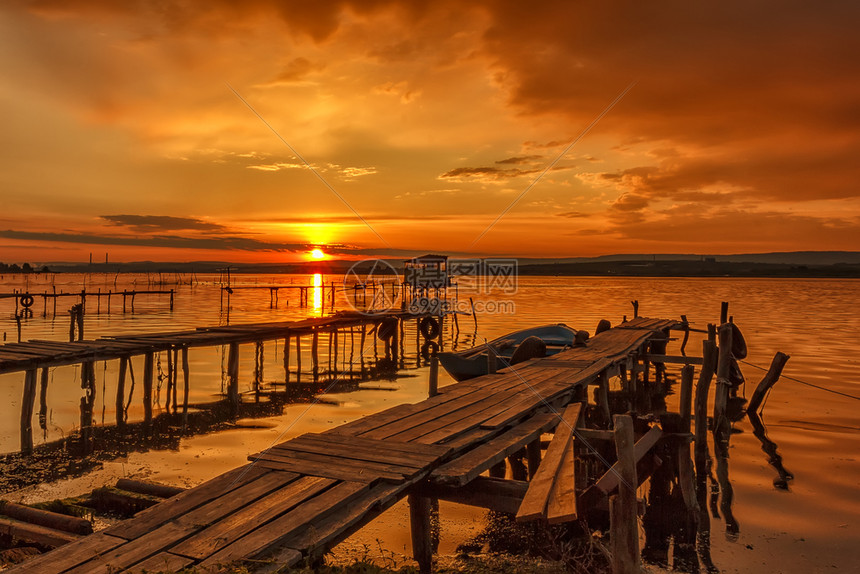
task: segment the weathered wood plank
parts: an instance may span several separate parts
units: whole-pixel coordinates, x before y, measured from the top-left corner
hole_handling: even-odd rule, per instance
[[[559,416],[551,413],[541,413],[501,435],[445,464],[433,471],[430,478],[432,482],[442,485],[464,485],[470,482],[483,472],[495,464],[516,452],[529,443],[539,438],[541,434],[555,428],[559,421]]]
[[[249,456],[249,460],[282,463],[300,468],[307,463],[307,468],[317,469],[321,466],[326,466],[335,472],[355,472],[355,480],[362,480],[369,476],[397,480],[403,477],[412,477],[422,470],[422,468],[411,467],[349,459],[345,459],[336,454],[332,455],[293,451],[279,450],[280,451],[269,450],[269,451]],[[314,474],[312,471],[306,474]]]
[[[559,425],[535,476],[529,484],[529,488],[517,513],[516,517],[517,521],[525,521],[532,520],[546,516],[547,505],[551,490],[566,450],[572,448],[572,441],[573,431],[577,426],[581,412],[582,403],[575,403],[568,406],[562,415],[562,421]]]
[[[37,572],[41,574],[58,574],[66,571],[124,543],[123,539],[100,532],[86,537],[76,542],[64,546],[62,552],[50,552],[26,561],[5,571],[9,574],[23,574]]]
[[[565,450],[549,495],[546,516],[549,523],[554,524],[577,520],[577,503],[575,485],[575,474],[573,438],[571,438],[570,443]]]
[[[169,549],[172,553],[202,560],[222,548],[227,546],[254,529],[282,514],[334,484],[336,480],[305,476],[227,516],[218,522]]]
[[[367,485],[353,482],[343,482],[312,498],[285,514],[256,529],[232,544],[228,545],[201,562],[200,566],[204,568],[219,564],[223,564],[242,559],[252,559],[262,556],[267,550],[277,547],[286,539],[295,535],[298,530],[305,529],[313,518],[319,518],[335,509],[349,508],[349,502],[366,489]]]
[[[224,496],[272,471],[268,469],[254,467],[250,465],[245,465],[214,478],[196,487],[179,494],[158,505],[149,508],[138,513],[133,520],[124,521],[103,531],[108,534],[123,537],[129,540],[142,535],[156,528],[165,522],[178,517],[218,498]]]
[[[192,564],[194,560],[190,558],[166,552],[161,552],[131,567],[123,572],[133,573],[150,574],[161,572],[171,572],[178,571]]]

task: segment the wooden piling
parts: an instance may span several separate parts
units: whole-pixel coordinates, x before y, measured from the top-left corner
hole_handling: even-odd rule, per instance
[[[693,464],[690,454],[690,445],[688,439],[683,439],[678,446],[678,476],[685,505],[690,512],[698,512]],[[688,433],[691,425],[692,393],[694,369],[693,365],[685,365],[682,369],[680,400],[679,408],[681,423],[681,432]],[[691,523],[695,523],[694,516]]]
[[[319,333],[317,328],[313,328],[311,350],[312,360],[312,365],[313,381],[318,383],[319,377],[319,368],[318,345]]]
[[[429,382],[429,386],[428,397],[435,397],[438,393],[438,379],[439,359],[435,355],[431,357],[430,363]]]
[[[227,396],[231,409],[232,414],[235,415],[238,413],[239,405],[239,383],[238,379],[239,355],[239,343],[233,342],[229,344],[228,357],[228,381]]]
[[[408,494],[408,501],[410,512],[410,520],[413,557],[418,563],[420,574],[430,574],[432,567],[432,541],[431,516],[431,504],[429,498],[415,494]]]
[[[617,469],[620,475],[618,494],[610,498],[611,543],[612,551],[612,574],[640,574],[639,538],[638,533],[638,508],[636,490],[638,484],[634,451],[634,434],[632,418],[628,415],[615,415],[614,420],[614,436],[618,460]]]
[[[127,357],[121,357],[120,359],[116,394],[115,407],[116,411],[115,418],[117,427],[122,427],[125,423],[124,408],[125,381],[129,359]]]
[[[33,414],[36,390],[36,383],[37,369],[28,369],[25,374],[22,403],[20,427],[21,451],[24,454],[31,454],[33,450],[32,415]]]
[[[716,363],[717,353],[715,341],[705,340],[703,344],[703,363],[696,386],[695,403],[695,449],[694,447],[696,472],[700,482],[706,478],[707,468],[708,449],[707,440],[708,422],[707,412],[709,389],[711,381],[714,375],[714,368]]]
[[[283,358],[283,362],[285,377],[285,383],[289,385],[290,379],[290,337],[288,333],[284,339]]]
[[[183,406],[182,415],[183,413],[183,425],[187,424],[189,395],[190,387],[190,374],[188,354],[188,346],[182,346],[182,365],[184,385]]]
[[[148,426],[152,421],[152,397],[153,375],[153,370],[154,356],[152,352],[146,352],[144,360],[143,385],[143,397],[144,419],[144,424]]]
[[[719,457],[727,457],[730,432],[730,423],[726,415],[727,403],[731,384],[729,377],[731,366],[732,325],[724,322],[718,329],[719,345],[719,351],[717,371],[717,383],[715,391],[713,418],[713,430],[715,454]]]
[[[297,365],[296,380],[297,384],[301,382],[301,375],[302,367],[301,358],[302,360],[301,351],[301,338],[298,333],[295,338],[296,348],[296,359]]]

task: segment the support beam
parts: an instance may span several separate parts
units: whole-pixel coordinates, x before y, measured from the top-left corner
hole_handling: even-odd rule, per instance
[[[617,471],[620,477],[620,487],[617,495],[610,498],[611,543],[612,551],[612,574],[640,574],[641,570],[640,563],[636,489],[638,484],[634,451],[634,435],[632,418],[628,415],[615,415],[614,420],[616,450],[618,458]]]

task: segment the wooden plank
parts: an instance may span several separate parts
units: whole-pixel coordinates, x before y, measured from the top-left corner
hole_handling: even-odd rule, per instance
[[[331,468],[346,472],[353,472],[357,475],[383,477],[396,480],[400,477],[412,477],[421,471],[424,467],[415,467],[384,463],[376,463],[343,458],[338,454],[320,454],[309,452],[305,452],[281,450],[277,451],[270,450],[266,452],[251,456],[248,460],[264,460],[272,462],[281,462],[302,464],[306,463],[327,465]]]
[[[562,421],[559,425],[535,476],[529,484],[529,488],[517,513],[516,517],[517,521],[526,521],[538,518],[545,517],[548,501],[553,483],[566,450],[572,448],[572,434],[578,423],[582,407],[582,403],[573,403],[567,407],[562,415]]]
[[[516,514],[528,488],[528,482],[479,476],[466,485],[460,486],[448,486],[432,483],[424,483],[419,487],[421,495],[466,505],[474,506],[511,514]]]
[[[563,457],[550,492],[547,507],[547,520],[551,525],[570,521],[577,519],[577,503],[575,486],[574,439],[572,438],[569,445],[563,453]]]
[[[123,572],[133,573],[150,574],[165,572],[172,572],[179,571],[186,567],[191,565],[195,560],[184,556],[180,556],[167,552],[161,552],[131,567]]]
[[[76,542],[64,546],[61,551],[55,551],[46,553],[5,570],[3,574],[23,574],[37,572],[41,574],[58,574],[85,562],[104,552],[123,544],[125,540],[101,532],[86,537]]]
[[[461,421],[472,415],[483,412],[490,408],[523,392],[524,382],[520,377],[513,376],[503,386],[472,393],[461,398],[454,403],[425,411],[416,416],[412,416],[366,434],[375,438],[394,438],[402,441],[413,440],[445,427],[447,425]],[[561,372],[560,370],[549,370],[530,384],[537,384]],[[482,420],[478,420],[473,426],[480,424]],[[466,430],[470,426],[466,426],[461,430]],[[443,436],[435,440],[444,440]],[[482,416],[483,421],[488,417]]]
[[[298,438],[269,449],[265,452],[278,454],[284,452],[306,452],[340,457],[346,459],[376,463],[392,464],[419,469],[429,465],[435,461],[436,457],[430,459],[423,457],[394,452],[388,452],[384,450],[363,448],[358,446],[346,447],[334,444]]]
[[[336,481],[332,479],[305,476],[227,516],[218,522],[174,546],[169,550],[173,553],[201,560],[230,544],[254,529],[288,511],[313,496],[333,485]]]
[[[435,419],[457,409],[465,407],[480,401],[498,391],[502,391],[516,384],[516,377],[500,378],[483,388],[462,387],[455,385],[455,389],[448,393],[440,394],[393,413],[387,413],[383,416],[379,415],[371,415],[364,425],[358,426],[359,432],[350,429],[350,434],[359,435],[366,438],[377,439],[389,438],[398,433]]]
[[[544,413],[536,416],[499,436],[445,464],[433,471],[430,478],[432,482],[442,485],[464,485],[470,482],[483,472],[495,464],[503,460],[557,425],[560,419],[556,414]]]
[[[291,535],[285,538],[280,544],[265,551],[266,565],[259,567],[260,560],[255,561],[255,573],[281,572],[283,568],[295,564],[295,555],[302,556],[296,549],[302,549],[309,560],[313,560],[322,556],[329,548],[348,537],[363,525],[369,522],[397,501],[405,490],[405,486],[380,483],[348,504],[339,506],[337,511],[318,515],[310,520],[306,527],[298,529]]]
[[[287,538],[295,534],[297,530],[305,529],[312,520],[335,511],[341,512],[350,508],[349,501],[353,500],[367,485],[351,482],[343,482],[316,496],[281,516],[269,522],[203,560],[199,565],[201,569],[242,559],[255,559],[270,549],[279,545]]]
[[[108,534],[123,537],[129,540],[141,536],[166,522],[189,512],[250,483],[271,472],[269,469],[257,468],[250,465],[245,465],[214,478],[198,486],[177,495],[161,503],[140,512],[132,519],[121,522],[104,530]]]
[[[377,449],[382,448],[394,452],[412,455],[419,455],[428,459],[440,458],[449,454],[452,450],[450,446],[400,442],[388,440],[381,441],[364,437],[344,436],[309,433],[301,436],[344,446],[351,448],[355,446]]]
[[[179,517],[164,523],[156,528],[137,537],[118,547],[108,551],[70,571],[75,574],[107,574],[132,566],[165,550],[169,551],[172,545],[226,516],[240,509],[295,480],[296,476],[289,473],[267,473],[235,490],[228,495],[217,498]]]
[[[373,483],[381,479],[393,482],[401,482],[404,478],[402,474],[358,472],[351,468],[333,467],[325,463],[287,459],[277,460],[260,459],[255,464],[260,467],[276,471],[284,471],[320,477],[332,478],[340,480]]]
[[[663,434],[662,430],[658,427],[654,426],[638,441],[634,445],[634,459],[637,464],[656,444]],[[619,470],[617,462],[594,484],[594,488],[607,495],[617,489],[619,482]]]

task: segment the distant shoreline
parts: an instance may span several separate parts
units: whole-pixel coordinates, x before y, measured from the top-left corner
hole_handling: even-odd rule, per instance
[[[825,264],[819,265],[757,262],[672,260],[666,261],[610,261],[603,260],[586,262],[521,264],[517,266],[516,273],[520,276],[582,276],[605,277],[661,277],[665,278],[710,277],[758,278],[860,278],[860,264],[852,263]],[[87,264],[59,264],[49,267],[48,271],[29,273],[33,275],[83,273],[110,274],[204,274],[223,273],[228,265],[217,263],[170,263],[141,262],[137,263]],[[358,264],[348,261],[330,261],[289,264],[241,264],[229,265],[231,274],[313,274],[340,275],[352,272],[359,276],[371,272],[372,263],[363,262]],[[24,273],[7,271],[4,275],[24,275]],[[400,272],[399,264],[394,267]]]

